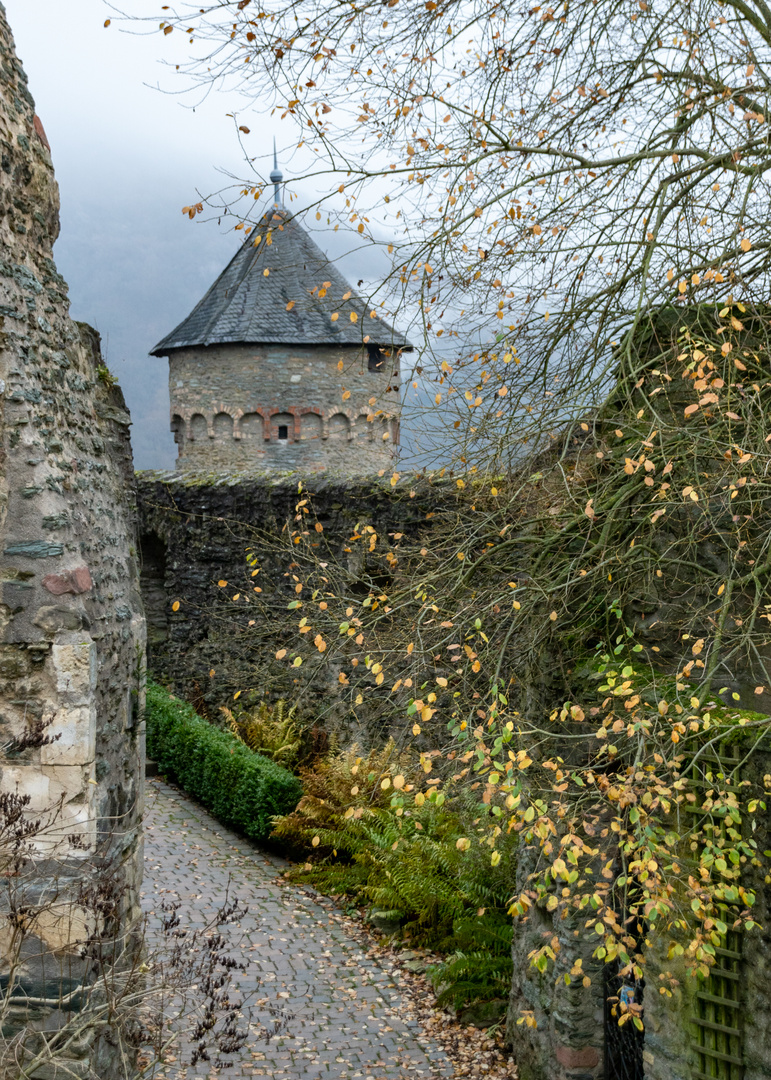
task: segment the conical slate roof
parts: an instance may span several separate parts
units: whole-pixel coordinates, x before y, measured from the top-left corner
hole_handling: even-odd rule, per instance
[[[370,318],[368,308],[298,222],[283,209],[270,210],[188,317],[154,347],[150,355],[163,356],[175,349],[222,344],[360,345],[367,336],[371,345],[411,348],[407,340],[382,320]]]

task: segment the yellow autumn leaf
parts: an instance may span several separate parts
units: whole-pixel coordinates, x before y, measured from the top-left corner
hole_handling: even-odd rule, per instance
[[[358,320],[358,314],[355,312],[351,312],[350,315],[350,319],[351,323],[356,323]]]
[[[741,249],[743,252],[747,252],[751,249],[752,245],[749,239],[743,238],[740,244]]]
[[[176,612],[177,611],[178,611],[180,607],[180,603],[179,601],[175,601],[172,605],[172,611]]]
[[[311,842],[313,847],[315,847],[319,846],[320,842],[320,838],[318,835],[314,836]]]
[[[331,314],[330,318],[333,322],[337,321],[339,317],[339,312],[335,312]]]
[[[286,306],[285,310],[287,311],[291,311],[295,305],[295,301],[289,301]]]

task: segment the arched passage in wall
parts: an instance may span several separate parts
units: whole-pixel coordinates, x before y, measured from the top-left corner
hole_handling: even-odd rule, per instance
[[[139,541],[140,587],[146,618],[148,644],[156,644],[168,639],[168,617],[166,587],[166,543],[154,532],[142,534]]]

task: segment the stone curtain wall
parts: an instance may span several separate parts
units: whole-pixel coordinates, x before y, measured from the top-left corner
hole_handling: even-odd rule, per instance
[[[179,470],[205,470],[252,469],[286,471],[294,469],[311,472],[329,469],[345,474],[369,475],[393,466],[399,441],[399,360],[381,353],[381,370],[369,371],[367,352],[356,348],[313,346],[265,346],[227,345],[175,350],[169,358],[171,424],[179,450]],[[343,402],[342,395],[346,390],[351,395]]]
[[[279,535],[287,522],[293,523],[299,499],[310,496],[312,508],[324,530],[319,540],[343,560],[350,558],[344,550],[359,521],[371,523],[380,535],[397,532],[415,536],[444,499],[455,498],[450,485],[436,487],[416,480],[413,498],[400,487],[394,490],[387,480],[348,480],[328,476],[303,478],[303,494],[298,495],[298,478],[240,474],[200,479],[164,473],[140,473],[138,483],[143,587],[148,615],[148,667],[190,700],[212,711],[231,700],[234,691],[255,685],[255,660],[263,667],[282,644],[291,645],[297,632],[295,613],[286,609],[296,593],[286,571],[292,556],[260,541],[265,534]],[[345,722],[344,713],[335,711],[337,675],[328,664],[316,673],[308,664],[297,670],[275,661],[273,693],[295,699],[301,691],[304,709],[321,711],[330,730]],[[245,551],[254,546],[261,568],[258,580],[271,612],[269,623],[246,630],[247,610],[230,605],[230,597],[243,586],[252,587]],[[232,588],[218,588],[217,581],[226,579]],[[181,601],[178,611],[171,610],[175,600]]]
[[[54,836],[48,830],[40,881],[31,885],[34,894],[57,893],[57,917],[37,916],[18,975],[28,994],[57,1002],[62,983],[69,988],[87,975],[75,938],[82,936],[89,919],[72,898],[81,886],[96,884],[95,866],[111,877],[120,898],[119,918],[126,929],[138,917],[143,786],[143,730],[140,721],[144,628],[135,555],[135,494],[127,412],[120,390],[105,380],[96,332],[69,319],[67,289],[52,260],[52,246],[58,232],[58,195],[48,146],[0,5],[0,138],[3,144],[0,177],[0,436],[0,576],[3,597],[0,609],[0,784],[2,791],[29,796],[32,814],[55,809]],[[109,1040],[90,1050],[85,1039],[78,1052],[99,1062],[98,1076],[112,1077]],[[23,746],[39,721],[55,742]],[[7,972],[9,936],[0,910],[0,947]],[[54,1024],[43,1002],[27,1026]],[[85,1075],[82,1060],[67,1075]]]

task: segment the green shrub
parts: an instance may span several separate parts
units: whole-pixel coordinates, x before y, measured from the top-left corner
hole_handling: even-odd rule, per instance
[[[183,789],[196,798],[222,822],[235,828],[254,840],[263,841],[270,835],[273,817],[292,812],[302,795],[302,786],[298,779],[278,764],[254,752],[231,734],[215,727],[197,715],[191,706],[170,696],[168,691],[148,681],[146,716],[148,754],[157,761],[163,771],[173,776]]]

